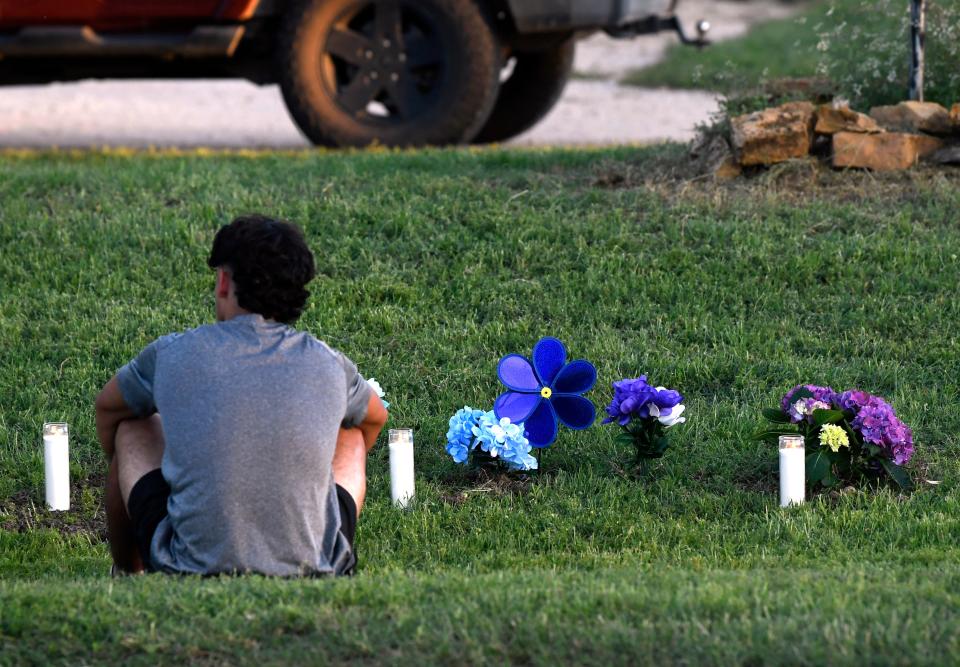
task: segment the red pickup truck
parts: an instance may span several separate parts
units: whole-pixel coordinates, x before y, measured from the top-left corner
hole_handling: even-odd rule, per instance
[[[303,133],[316,144],[335,146],[440,144],[501,141],[528,129],[547,113],[559,97],[571,71],[576,37],[599,29],[623,37],[673,28],[686,40],[672,11],[677,0],[0,0],[0,85],[35,84],[91,78],[197,78],[242,77],[258,83],[279,83],[288,109]]]

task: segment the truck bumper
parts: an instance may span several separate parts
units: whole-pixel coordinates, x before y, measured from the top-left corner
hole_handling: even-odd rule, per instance
[[[566,30],[612,29],[653,16],[662,15],[668,12],[672,0],[507,0],[518,31],[524,33]]]

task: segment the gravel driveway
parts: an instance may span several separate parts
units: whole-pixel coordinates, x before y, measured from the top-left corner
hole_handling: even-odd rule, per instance
[[[119,146],[140,147],[297,148],[309,145],[289,118],[276,86],[259,86],[239,80],[166,81],[102,81],[0,88],[0,147],[68,147]],[[654,64],[676,38],[668,34],[617,41],[598,34],[578,43],[574,77],[555,109],[538,126],[510,142],[521,145],[561,145],[629,143],[691,139],[695,125],[717,110],[716,95],[707,92],[645,89],[619,85],[617,81],[631,68]],[[703,16],[715,25],[710,38],[721,39],[741,35],[753,21],[789,15],[792,6],[769,0],[683,0],[678,13],[687,26]]]

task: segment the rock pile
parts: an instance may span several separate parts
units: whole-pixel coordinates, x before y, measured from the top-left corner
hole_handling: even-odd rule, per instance
[[[702,137],[690,151],[711,172],[722,178],[734,177],[744,166],[766,166],[811,155],[824,156],[835,168],[862,168],[880,171],[905,169],[914,166],[922,159],[948,164],[960,164],[960,104],[955,104],[950,111],[938,104],[909,101],[890,106],[874,107],[867,115],[840,104],[815,105],[809,102],[794,102],[731,118],[729,143],[723,136]]]

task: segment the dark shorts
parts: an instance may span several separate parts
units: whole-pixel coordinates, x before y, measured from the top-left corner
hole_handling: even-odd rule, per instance
[[[154,571],[150,558],[150,548],[153,536],[159,523],[167,514],[167,503],[170,493],[170,488],[162,475],[161,470],[157,468],[147,473],[136,482],[130,493],[128,501],[128,509],[134,529],[139,552],[147,571]],[[340,531],[348,541],[355,554],[354,543],[357,519],[357,510],[355,500],[342,486],[336,485],[341,521]],[[353,566],[348,573],[352,574]]]

